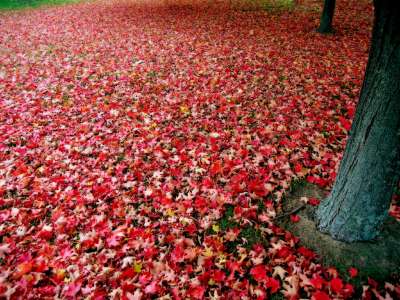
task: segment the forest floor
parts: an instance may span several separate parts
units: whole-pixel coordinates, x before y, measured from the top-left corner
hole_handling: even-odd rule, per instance
[[[324,258],[303,246],[295,236],[277,226],[275,219],[289,191],[306,180],[328,192],[333,183],[354,112],[366,65],[373,10],[370,1],[338,1],[333,35],[316,34],[322,1],[305,0],[287,10],[268,7],[264,10],[235,5],[235,1],[218,1],[218,5],[161,1],[118,1],[114,0],[14,11],[0,11],[0,298],[17,299],[89,298],[94,299],[171,299],[252,299],[311,298],[316,300],[353,298],[355,288],[360,288],[365,300],[377,297],[400,298],[399,277],[378,281],[372,279],[359,283],[364,270],[352,268],[340,273],[332,266],[323,265]],[[400,218],[399,196],[395,196],[390,215]],[[303,198],[314,205],[321,199]],[[293,215],[290,220],[297,223],[299,216]]]

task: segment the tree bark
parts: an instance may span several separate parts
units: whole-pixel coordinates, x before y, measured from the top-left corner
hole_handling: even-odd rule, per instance
[[[332,22],[334,14],[336,0],[325,0],[324,2],[324,6],[323,11],[321,16],[320,25],[318,29],[318,32],[323,33],[331,33],[332,31]]]
[[[318,229],[323,232],[328,233],[335,239],[349,242],[370,240],[376,238],[384,221],[388,214],[388,210],[395,186],[398,182],[400,169],[400,0],[375,0],[375,18],[371,46],[368,63],[357,109],[345,151],[333,189],[330,195],[318,208],[316,214],[316,221]]]

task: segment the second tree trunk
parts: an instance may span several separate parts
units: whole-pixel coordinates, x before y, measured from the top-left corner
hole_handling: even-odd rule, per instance
[[[335,8],[335,0],[325,0],[324,2],[324,6],[323,11],[321,16],[320,25],[318,29],[318,32],[323,33],[328,33],[332,32],[332,22],[334,14]]]

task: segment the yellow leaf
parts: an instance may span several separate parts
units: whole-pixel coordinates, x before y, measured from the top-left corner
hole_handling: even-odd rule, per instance
[[[203,253],[203,254],[205,257],[209,257],[213,256],[213,252],[211,248],[206,247],[206,248]]]
[[[57,278],[61,280],[63,280],[64,279],[66,274],[66,270],[64,269],[57,269],[55,272]]]
[[[174,211],[170,208],[168,208],[166,212],[167,216],[171,217],[175,216],[175,215]]]
[[[142,269],[142,263],[138,262],[134,262],[134,265],[133,266],[134,270],[136,273],[140,273]]]
[[[224,267],[226,263],[226,257],[223,253],[219,253],[217,257],[216,258],[216,263],[215,261],[216,266],[218,266],[220,268],[224,268]]]
[[[218,233],[220,230],[220,229],[219,225],[215,224],[211,226],[213,227],[212,228],[214,232]]]
[[[188,107],[184,105],[183,105],[179,107],[181,108],[180,109],[181,113],[186,114],[188,114],[190,111]]]

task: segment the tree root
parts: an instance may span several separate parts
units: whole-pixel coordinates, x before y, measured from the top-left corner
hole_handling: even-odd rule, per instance
[[[285,217],[289,216],[296,213],[297,212],[305,208],[306,206],[306,204],[303,204],[295,208],[289,212],[282,214],[276,217],[275,220],[281,219]]]

